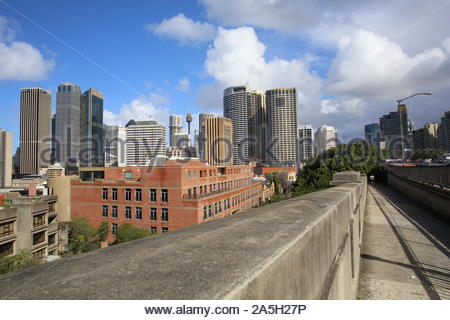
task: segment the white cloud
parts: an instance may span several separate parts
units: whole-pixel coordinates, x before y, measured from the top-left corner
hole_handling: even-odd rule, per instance
[[[164,96],[159,93],[150,93],[150,100],[154,105],[159,106],[169,105],[170,103],[170,99]]]
[[[53,59],[45,59],[42,55],[40,51],[29,44],[24,42],[13,41],[19,26],[14,21],[1,16],[0,17],[0,80],[39,80],[45,78],[48,72],[53,70],[55,63]]]
[[[185,16],[185,15],[181,13],[169,19],[165,19],[159,24],[146,24],[145,29],[162,37],[170,38],[178,41],[181,45],[192,44],[190,43],[196,44],[213,39],[216,33],[216,27],[206,22],[195,21]]]
[[[199,90],[199,99],[209,100],[206,104],[214,103],[209,94],[209,89],[215,89],[211,91],[218,95],[217,106],[221,109],[222,90],[217,88],[245,84],[256,89],[268,89],[282,87],[297,87],[299,95],[299,104],[302,114],[298,121],[303,120],[303,115],[313,112],[320,107],[320,93],[323,81],[320,77],[310,72],[308,64],[302,59],[286,60],[275,58],[267,61],[264,56],[266,48],[264,44],[259,41],[253,28],[247,27],[242,27],[234,29],[227,29],[219,28],[218,34],[212,47],[208,50],[205,65],[206,72],[218,81],[218,85],[202,85]]]
[[[190,88],[190,82],[188,78],[186,77],[182,77],[184,78],[179,79],[178,84],[176,87],[176,89],[184,93],[185,93],[189,92]]]
[[[315,18],[320,15],[320,8],[316,0],[311,0],[297,1],[293,0],[199,0],[206,8],[208,17],[219,20],[222,24],[235,26],[245,24],[270,29],[274,29],[287,31],[295,33],[317,24],[320,21]]]
[[[46,77],[47,73],[53,70],[55,63],[53,59],[47,60],[42,56],[39,50],[24,42],[13,42],[10,44],[0,43],[0,65],[2,66],[0,69],[0,80],[38,80]]]
[[[16,30],[18,29],[18,25],[11,20],[10,20],[3,16],[0,16],[0,42],[7,42],[11,41],[15,38]]]
[[[169,109],[164,107],[157,107],[151,102],[149,97],[142,96],[133,100],[129,103],[123,104],[119,111],[115,113],[109,110],[104,109],[104,123],[109,124],[125,125],[130,119],[139,120],[145,120],[152,119],[158,121],[159,124],[167,125],[170,113]]]
[[[362,112],[368,107],[367,102],[360,98],[356,97],[345,96],[341,96],[333,99],[323,99],[321,102],[321,107],[320,112],[323,114],[338,113],[342,113],[357,114]]]
[[[376,99],[390,99],[417,91],[435,89],[450,86],[450,53],[444,48],[448,44],[447,40],[441,45],[444,47],[435,47],[424,51],[414,56],[408,56],[398,44],[367,30],[358,30],[351,36],[340,42],[336,58],[333,61],[329,72],[330,84],[328,88],[330,92],[337,94],[343,94]]]

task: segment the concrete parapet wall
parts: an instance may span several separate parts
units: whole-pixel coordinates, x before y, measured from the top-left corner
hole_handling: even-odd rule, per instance
[[[403,177],[397,175],[396,172],[392,172],[389,167],[388,172],[388,185],[400,192],[411,198],[411,200],[422,206],[428,208],[441,217],[450,223],[450,193],[449,189],[442,189]],[[446,169],[450,172],[450,167]]]
[[[11,274],[0,276],[0,298],[21,299],[354,299],[357,291],[362,223],[367,189],[366,176],[354,175],[354,179],[346,178],[341,176],[339,185],[328,189],[259,208],[243,213],[177,231],[102,249],[90,253],[63,259],[51,265],[41,265]]]

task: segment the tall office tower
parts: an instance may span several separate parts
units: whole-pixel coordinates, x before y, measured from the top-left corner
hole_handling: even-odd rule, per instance
[[[224,117],[228,118],[232,121],[233,127],[233,164],[236,165],[246,164],[249,162],[248,145],[248,99],[247,95],[250,90],[245,86],[234,86],[236,87],[231,87],[224,90],[223,107],[223,111]]]
[[[126,126],[126,162],[127,166],[141,166],[146,165],[147,161],[159,155],[166,155],[166,128],[153,120],[143,121],[138,121],[130,120]]]
[[[50,159],[51,164],[54,164],[56,162],[56,158],[57,148],[59,147],[56,142],[56,114],[54,114],[52,115],[51,124],[51,161]]]
[[[450,152],[450,111],[446,111],[441,119],[441,123],[438,129],[438,139],[439,149],[444,151],[446,152]]]
[[[12,134],[10,131],[2,130],[0,127],[0,188],[12,186]]]
[[[20,174],[39,174],[41,168],[45,168],[50,164],[51,150],[51,92],[41,88],[24,88],[21,90],[20,109]]]
[[[329,126],[323,125],[322,127],[318,128],[318,129],[315,133],[314,138],[315,150],[315,154],[318,155],[323,152],[331,148],[337,147],[337,134],[335,129],[333,126]]]
[[[102,93],[95,89],[91,88],[84,92],[81,98],[81,106],[80,110],[81,114],[80,119],[80,167],[104,167],[104,139],[103,116],[103,100],[104,98]]]
[[[404,140],[408,145],[404,145],[405,149],[412,147],[412,129],[411,124],[408,118],[407,110],[406,105],[399,105],[397,111],[384,115],[379,119],[380,129],[380,139],[384,144],[384,148],[389,150],[394,149],[398,149],[397,144],[401,143],[402,136]],[[401,145],[400,148],[401,151]]]
[[[170,115],[169,124],[169,131],[170,129],[169,136],[169,145],[172,146],[176,146],[175,142],[174,144],[173,136],[176,134],[182,133],[182,124],[183,120],[182,119],[182,115]]]
[[[232,144],[233,138],[233,127],[232,122],[230,119],[223,117],[215,117],[211,118],[206,118],[203,123],[203,127],[205,140],[205,160],[210,165],[231,165],[233,162],[233,148]]]
[[[247,104],[248,128],[248,138],[249,136],[248,152],[249,160],[259,162],[264,162],[265,139],[266,119],[266,109],[265,92],[258,90],[253,90],[247,94],[248,100]]]
[[[367,143],[372,145],[376,147],[377,148],[379,147],[380,133],[380,127],[378,123],[373,123],[365,125],[365,139]]]
[[[196,142],[196,146],[197,152],[198,155],[201,160],[205,160],[205,151],[204,153],[205,139],[204,132],[205,120],[208,118],[212,118],[216,116],[215,113],[200,113],[199,116],[199,125],[198,138]]]
[[[104,125],[104,137],[105,159],[105,167],[113,166],[117,166],[122,167],[126,165],[125,160],[125,151],[126,133],[125,128],[117,125]]]
[[[438,138],[437,136],[438,132],[439,124],[435,123],[428,123],[424,125],[424,127],[413,131],[413,140],[414,150],[439,150],[438,143]]]
[[[299,137],[299,161],[304,163],[308,161],[313,158],[313,139],[312,141],[313,130],[311,125],[304,125],[299,128],[298,133],[299,131],[298,139]]]
[[[60,163],[64,167],[66,166],[66,162],[68,161],[75,165],[79,157],[80,147],[80,115],[81,93],[80,87],[78,85],[68,82],[64,82],[59,85],[56,100],[56,139],[58,146],[56,156],[56,161]]]
[[[272,165],[289,165],[297,163],[297,127],[297,99],[296,88],[280,88],[266,91],[266,147],[270,150],[265,157],[265,161]]]
[[[185,148],[190,146],[190,137],[188,133],[177,133],[172,136],[173,146]]]

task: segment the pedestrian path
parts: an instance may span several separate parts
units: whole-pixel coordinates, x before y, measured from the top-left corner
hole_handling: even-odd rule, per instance
[[[449,252],[450,234],[450,227],[447,223],[426,210],[417,206],[412,200],[386,186],[377,184],[369,185],[366,208],[362,246],[361,265],[358,296],[359,299],[450,299],[450,256]]]

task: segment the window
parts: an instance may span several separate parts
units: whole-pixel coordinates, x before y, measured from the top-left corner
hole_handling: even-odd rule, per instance
[[[162,221],[166,221],[167,223],[168,219],[168,209],[166,208],[162,208],[162,212],[161,219]]]
[[[222,204],[220,200],[218,204],[219,213],[223,212],[222,211]]]
[[[117,233],[118,224],[114,223],[112,223],[112,234],[114,235],[118,234]]]
[[[112,190],[112,200],[117,200],[117,190],[118,189],[114,188]]]
[[[125,218],[127,219],[131,219],[131,207],[126,207],[125,210]]]
[[[55,212],[55,202],[51,202],[50,204],[49,202],[49,213],[51,213]]]
[[[167,233],[169,231],[167,227],[162,227],[162,233]]]
[[[56,243],[56,233],[55,233],[48,235],[48,245],[52,245]]]
[[[207,219],[208,217],[207,210],[207,206],[204,206],[203,211],[203,219]]]
[[[103,188],[102,191],[102,200],[107,200],[108,198],[108,190],[107,188]]]
[[[37,227],[45,224],[46,223],[45,218],[45,213],[41,214],[38,214],[33,216],[33,227]]]
[[[161,201],[164,202],[168,202],[168,190],[166,189],[162,189],[161,192]]]
[[[156,221],[157,219],[157,208],[150,208],[150,220],[152,221]]]
[[[138,220],[142,220],[142,208],[140,207],[136,207],[136,208],[135,211],[136,209],[135,215],[136,213],[136,219]]]
[[[4,254],[7,255],[13,254],[14,250],[14,241],[10,241],[12,242],[5,243],[0,245],[0,255]]]
[[[8,222],[0,224],[0,237],[6,236],[12,234],[13,234],[14,230],[14,221],[10,221],[12,222]]]
[[[108,217],[108,206],[103,206],[102,209],[102,217]]]
[[[150,202],[156,202],[156,189],[150,189]]]
[[[36,245],[45,242],[46,239],[45,234],[46,236],[46,231],[43,231],[33,234],[33,245]]]
[[[56,256],[57,254],[57,250],[55,249],[48,252],[49,257],[51,255]]]
[[[153,226],[150,227],[150,231],[152,234],[156,234],[157,232],[157,227]]]
[[[211,217],[212,215],[212,205],[209,205],[208,208],[208,216]]]
[[[140,189],[136,189],[135,191],[135,195],[136,201],[142,201],[142,190]]]
[[[216,214],[220,213],[218,211],[218,204],[216,201],[214,204],[214,210],[215,214]]]
[[[118,218],[118,207],[116,206],[112,206],[112,218]]]
[[[125,189],[125,200],[127,201],[131,201],[131,189]]]
[[[124,175],[125,179],[132,179],[133,175],[133,173],[131,172],[125,172]]]

